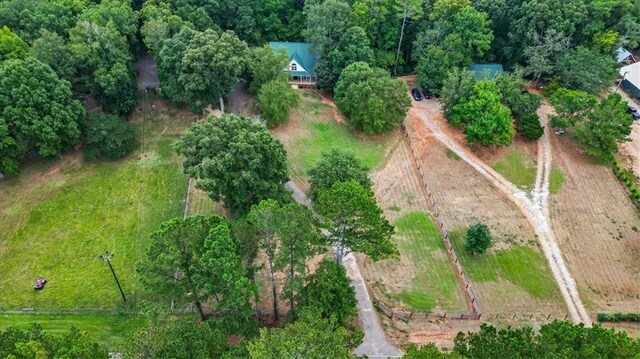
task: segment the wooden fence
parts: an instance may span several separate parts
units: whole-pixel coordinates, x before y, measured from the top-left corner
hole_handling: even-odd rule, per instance
[[[460,281],[470,308],[470,313],[420,313],[426,317],[436,315],[449,318],[470,319],[480,319],[481,312],[477,297],[473,288],[460,263],[460,261],[450,240],[449,234],[440,216],[438,204],[434,199],[428,184],[427,177],[421,163],[418,159],[419,158],[411,137],[404,122],[402,127],[404,138],[408,143],[412,157],[420,175],[422,183],[426,192],[429,203],[432,208],[436,223],[444,241],[449,255],[453,262],[456,269],[456,273]],[[380,309],[386,314],[385,309]],[[409,316],[414,318],[414,315]]]

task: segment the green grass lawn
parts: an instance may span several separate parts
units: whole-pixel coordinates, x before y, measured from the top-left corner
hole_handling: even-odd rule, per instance
[[[422,212],[413,212],[403,216],[395,222],[401,256],[410,258],[416,269],[415,277],[412,282],[412,288],[399,294],[399,299],[414,311],[429,312],[436,306],[448,311],[465,311],[466,307],[464,296],[450,259],[443,241],[435,223],[428,215]]]
[[[323,104],[317,96],[308,92],[304,92],[303,100],[299,108],[295,109],[293,115],[302,117],[305,136],[296,139],[291,147],[287,148],[290,170],[292,175],[305,177],[309,169],[313,167],[320,158],[323,152],[327,152],[334,148],[339,148],[353,153],[366,165],[373,169],[382,163],[390,136],[367,137],[363,134],[355,133],[349,129],[347,125],[337,123],[333,117],[333,112],[329,105]]]
[[[535,163],[531,160],[525,158],[525,153],[521,150],[513,150],[506,155],[502,160],[492,165],[492,168],[504,176],[510,181],[517,186],[524,189],[529,189],[533,187],[535,181],[536,171]]]
[[[473,255],[464,250],[464,236],[466,231],[450,231],[450,238],[464,270],[472,281],[481,282],[495,281],[499,279],[507,280],[521,288],[535,298],[546,300],[555,297],[558,292],[554,279],[543,255],[526,245],[517,245],[510,248],[478,255]]]
[[[565,181],[565,177],[563,173],[559,168],[553,167],[550,174],[550,182],[549,184],[551,193],[556,193],[558,192]]]
[[[145,121],[144,132],[140,123],[135,124],[139,133],[144,135],[141,148],[118,162],[92,161],[65,165],[52,174],[47,172],[57,163],[50,161],[35,161],[26,165],[22,174],[4,181],[0,186],[0,222],[2,226],[0,239],[0,308],[33,307],[43,309],[71,309],[75,308],[112,309],[121,306],[120,295],[107,265],[98,256],[106,250],[115,254],[112,261],[128,299],[134,303],[143,293],[134,269],[137,261],[144,253],[149,236],[165,220],[182,214],[188,179],[182,174],[181,161],[174,153],[171,146],[186,125],[184,121],[156,116]],[[49,280],[44,290],[35,292],[31,287],[39,275]]]
[[[5,330],[9,327],[15,327],[21,329],[27,329],[31,327],[32,323],[39,323],[48,333],[59,335],[67,332],[72,326],[86,332],[90,338],[112,350],[125,341],[135,329],[139,328],[145,323],[142,317],[126,315],[113,315],[91,314],[86,315],[70,314],[0,314],[0,331]]]

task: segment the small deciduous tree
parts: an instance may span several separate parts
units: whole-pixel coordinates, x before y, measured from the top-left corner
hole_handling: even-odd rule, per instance
[[[363,62],[355,62],[344,69],[335,88],[335,100],[338,107],[347,118],[350,125],[355,128],[362,130],[368,135],[377,134],[389,131],[396,125],[403,121],[411,105],[411,101],[408,95],[408,87],[404,81],[397,79],[392,79],[385,70],[374,68]]]
[[[558,66],[558,70],[562,80],[562,84],[566,87],[583,91],[592,94],[597,94],[604,88],[609,87],[611,83],[617,76],[616,65],[616,61],[610,53],[604,55],[597,50],[580,46],[566,52],[559,61]]]
[[[31,328],[27,330],[22,330],[12,327],[0,331],[0,357],[5,358],[69,358],[67,357],[106,359],[110,357],[107,348],[94,342],[88,333],[82,332],[73,327],[61,335],[55,335],[45,332],[39,324],[32,324]]]
[[[288,74],[284,71],[289,62],[288,56],[285,49],[276,50],[267,44],[261,47],[251,49],[251,57],[248,63],[248,69],[251,75],[251,84],[249,90],[253,93],[258,93],[262,86],[274,80],[282,80],[286,82]]]
[[[122,350],[125,358],[147,358],[151,359],[170,358],[181,358],[204,359],[221,357],[229,348],[225,334],[213,327],[210,321],[198,323],[191,318],[184,318],[150,318],[147,324],[130,335]]]
[[[275,127],[287,121],[290,110],[295,107],[299,106],[300,102],[300,94],[295,90],[285,81],[276,79],[265,84],[260,88],[256,101],[261,117],[266,121],[267,127]]]
[[[339,325],[343,325],[352,317],[357,315],[355,290],[351,285],[351,280],[347,277],[345,268],[341,265],[337,263],[331,258],[325,257],[318,266],[315,273],[308,277],[308,281],[302,292],[303,306],[315,309],[325,318],[333,318]]]
[[[378,205],[372,191],[363,187],[357,182],[352,180],[348,182],[337,182],[331,188],[319,190],[315,208],[325,221],[323,225],[327,231],[325,238],[327,244],[335,247],[337,263],[341,263],[345,256],[351,252],[359,252],[369,256],[375,261],[393,256],[397,256],[399,253],[396,245],[391,238],[395,230],[384,217],[382,211]]]
[[[334,147],[330,152],[323,153],[319,161],[308,171],[310,187],[308,194],[310,198],[316,199],[320,189],[328,189],[338,182],[346,182],[354,180],[367,189],[371,189],[371,181],[368,174],[369,168],[362,163],[354,154]]]
[[[481,254],[485,253],[487,249],[491,246],[492,242],[492,238],[488,226],[482,223],[478,223],[470,227],[467,231],[465,238],[465,249],[469,252],[473,254]]]
[[[540,123],[540,119],[538,115],[534,113],[528,115],[520,116],[516,121],[516,130],[519,134],[525,138],[530,139],[536,140],[542,137],[544,133],[544,127]]]
[[[202,319],[206,319],[202,304],[207,298],[198,288],[196,278],[203,275],[203,269],[199,263],[204,247],[205,240],[209,235],[210,230],[225,220],[217,216],[208,216],[195,215],[184,218],[177,218],[164,222],[158,231],[154,232],[151,236],[150,244],[146,251],[146,256],[137,265],[136,270],[140,275],[142,283],[151,291],[156,293],[169,300],[179,300],[184,298],[194,303]]]
[[[595,97],[582,91],[560,88],[554,92],[550,99],[550,100],[556,111],[557,115],[551,116],[551,126],[564,129],[574,126],[579,121],[583,120],[586,114],[593,109],[597,102]]]
[[[630,140],[628,137],[631,132],[633,123],[633,119],[627,111],[627,104],[621,98],[619,94],[611,94],[586,115],[587,120],[579,122],[576,126],[574,134],[577,140],[589,155],[596,157],[607,163],[612,162],[618,150],[618,144]]]
[[[99,157],[103,157],[109,160],[115,160],[123,157],[135,148],[137,143],[134,129],[128,124],[123,121],[120,117],[97,112],[90,112],[86,117],[81,126],[83,135],[85,155],[89,159],[94,159]]]
[[[220,98],[227,96],[235,88],[240,76],[244,71],[249,57],[249,50],[246,43],[238,38],[231,30],[220,33],[208,28],[203,32],[195,35],[190,41],[181,60],[181,70],[178,80],[185,90],[187,101],[192,111],[199,112],[208,105],[216,104]]]
[[[349,4],[341,0],[329,0],[323,1],[309,2],[305,3],[304,12],[306,16],[306,27],[303,33],[304,38],[313,45],[314,50],[317,56],[321,58],[336,45],[340,38],[347,30],[351,11]]]
[[[463,100],[466,100],[471,94],[474,88],[475,78],[473,73],[467,69],[459,69],[455,68],[448,73],[448,74],[441,91],[441,102],[444,114],[453,125],[461,125],[455,120],[453,120],[454,114],[453,108]]]
[[[476,82],[470,96],[465,101],[464,99],[454,106],[451,121],[453,123],[461,123],[465,124],[464,131],[468,143],[472,143],[479,142],[485,146],[494,145],[509,145],[515,135],[510,110],[501,104],[501,95],[494,82],[486,80]]]
[[[0,63],[0,116],[3,120],[0,124],[0,138],[4,137],[1,151],[3,152],[3,170],[8,172],[16,172],[16,161],[28,151],[35,150],[39,154],[46,157],[57,156],[65,149],[78,143],[80,139],[80,131],[77,125],[84,115],[84,110],[80,102],[73,97],[70,84],[64,80],[60,80],[51,68],[28,56],[25,60],[15,59],[8,60]]]
[[[349,333],[333,321],[321,317],[316,311],[307,310],[300,313],[298,320],[282,328],[262,329],[258,340],[248,343],[249,357],[253,359],[274,359],[297,358],[320,359],[328,358],[343,359],[352,359],[351,348],[358,346],[363,336]]]
[[[42,30],[39,37],[33,42],[31,49],[31,54],[41,62],[50,66],[58,76],[62,79],[70,80],[75,70],[68,51],[65,40],[63,37],[54,32],[50,32],[46,30]]]
[[[226,114],[219,118],[213,116],[195,123],[188,128],[181,140],[176,146],[177,152],[185,156],[184,172],[197,180],[197,186],[207,192],[214,201],[223,200],[226,207],[230,209],[234,215],[242,215],[248,213],[252,205],[259,203],[263,199],[272,198],[280,200],[288,196],[283,184],[288,181],[286,155],[286,151],[281,143],[272,137],[265,127],[254,123],[249,118]]]

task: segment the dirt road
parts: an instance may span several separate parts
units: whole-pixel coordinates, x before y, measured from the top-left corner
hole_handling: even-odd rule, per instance
[[[374,308],[365,283],[356,260],[353,254],[348,254],[343,261],[343,265],[346,269],[347,275],[351,280],[356,293],[358,311],[364,333],[364,338],[363,343],[354,350],[354,354],[359,355],[364,355],[370,358],[394,358],[402,356],[402,352],[390,344],[387,340],[378,319],[375,308]],[[308,207],[311,207],[311,202],[307,197],[302,189],[293,182],[287,182],[286,187],[291,192],[295,201]]]
[[[442,116],[429,116],[440,110],[439,105],[433,101],[413,102],[414,106],[410,111],[409,115],[420,119],[426,128],[430,130],[435,137],[457,155],[490,181],[508,197],[522,212],[531,224],[537,234],[540,244],[572,318],[573,322],[582,322],[589,326],[591,325],[591,320],[579,296],[577,286],[567,267],[550,224],[548,205],[549,189],[549,180],[551,169],[551,151],[548,138],[549,130],[545,128],[545,136],[540,141],[540,148],[536,184],[532,193],[524,192],[511,183],[505,178],[479,159],[467,149],[461,146],[447,134],[441,130],[440,125],[434,118]],[[547,115],[550,111],[549,107],[542,107],[539,112],[545,124],[547,120]]]

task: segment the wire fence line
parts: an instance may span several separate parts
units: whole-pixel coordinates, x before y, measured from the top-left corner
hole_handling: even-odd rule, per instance
[[[460,281],[463,291],[465,294],[470,311],[469,313],[417,313],[426,317],[430,315],[442,315],[452,319],[476,319],[480,319],[481,315],[481,311],[478,299],[474,289],[471,283],[466,275],[450,239],[449,233],[445,226],[440,214],[438,203],[434,200],[433,195],[429,187],[427,177],[421,163],[418,159],[418,155],[406,125],[402,122],[402,131],[404,135],[404,139],[407,143],[410,149],[411,156],[418,170],[424,188],[427,194],[428,201],[433,211],[434,217],[438,228],[446,245],[447,251],[456,269],[456,273]],[[379,307],[386,314],[389,312]],[[391,311],[391,317],[393,317],[393,312]],[[409,316],[413,319],[413,314]]]

